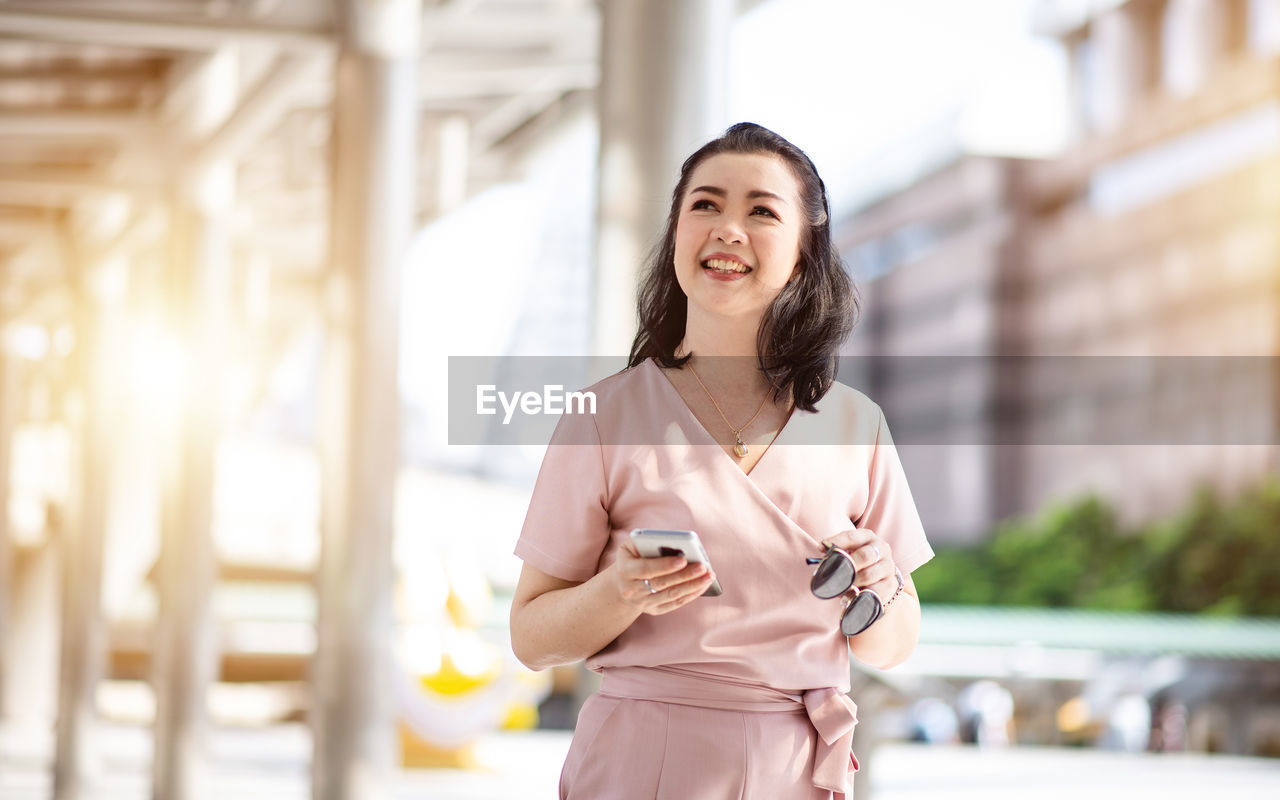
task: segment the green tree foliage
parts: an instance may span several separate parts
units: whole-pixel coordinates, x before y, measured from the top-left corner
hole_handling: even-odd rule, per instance
[[[1096,497],[1086,497],[1072,504],[1053,507],[1038,516],[1005,521],[980,546],[939,549],[936,559],[913,576],[921,596],[926,602],[1155,611],[1199,612],[1232,615],[1280,616],[1280,478],[1272,478],[1228,505],[1207,490],[1200,490],[1181,514],[1135,530],[1123,530],[1109,504]]]

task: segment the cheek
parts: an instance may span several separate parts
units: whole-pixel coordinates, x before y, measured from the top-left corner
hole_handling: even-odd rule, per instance
[[[678,228],[675,236],[674,247],[675,268],[677,272],[689,272],[697,266],[696,261],[704,245],[704,239],[700,238],[699,227],[695,224]]]
[[[678,257],[689,249],[688,243],[689,239],[686,229],[678,229],[675,235],[674,242],[675,253]]]
[[[786,284],[795,273],[800,259],[799,247],[793,242],[776,242],[770,253],[771,269],[769,273],[769,283],[773,285],[782,286]]]
[[[683,218],[678,221],[675,234],[675,242],[677,251],[688,250],[694,247],[698,236],[698,226],[695,220],[691,220],[686,218]]]

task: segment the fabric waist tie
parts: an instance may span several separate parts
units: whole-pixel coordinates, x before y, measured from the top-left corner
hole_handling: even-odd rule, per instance
[[[853,735],[857,720],[857,706],[848,695],[834,687],[810,689],[799,693],[785,692],[762,684],[694,673],[670,667],[611,667],[604,669],[600,694],[620,698],[654,701],[721,710],[749,712],[805,712],[819,735],[812,778],[813,786],[850,795],[853,790],[848,779],[859,767],[852,750]]]

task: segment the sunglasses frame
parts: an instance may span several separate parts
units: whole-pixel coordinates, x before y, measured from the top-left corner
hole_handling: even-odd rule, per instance
[[[812,566],[817,565],[812,578],[810,588],[815,597],[822,599],[831,599],[847,595],[852,589],[853,595],[846,600],[840,623],[841,632],[846,636],[854,636],[864,631],[877,621],[883,612],[884,603],[874,591],[853,586],[857,576],[857,570],[850,553],[840,547],[830,546],[821,558],[807,558],[806,563]],[[831,559],[841,559],[847,562],[850,572],[848,583],[842,590],[834,594],[825,594],[818,591],[818,576]]]

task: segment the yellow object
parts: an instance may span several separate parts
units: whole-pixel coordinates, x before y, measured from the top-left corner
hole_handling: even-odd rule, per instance
[[[482,574],[459,574],[461,570],[453,570],[450,574],[449,587],[445,603],[445,608],[449,618],[458,628],[474,629],[480,626],[488,616],[493,602],[492,591]]]
[[[440,695],[451,696],[461,695],[478,689],[492,683],[498,676],[502,665],[500,659],[491,660],[480,673],[467,672],[460,669],[452,655],[447,652],[442,655],[440,667],[436,672],[422,676],[421,682],[424,687]]]
[[[1090,711],[1087,702],[1081,697],[1075,697],[1064,703],[1058,710],[1056,716],[1056,722],[1059,729],[1066,733],[1074,733],[1082,730],[1090,723]]]
[[[528,730],[538,727],[538,703],[550,690],[550,675],[531,672],[516,663],[507,653],[482,637],[476,629],[488,616],[493,596],[482,573],[455,565],[447,584],[436,597],[434,606],[419,608],[420,614],[401,630],[401,658],[409,680],[407,694],[401,698],[401,721],[397,728],[401,765],[411,768],[477,769],[482,767],[476,745],[485,734],[497,730]],[[413,610],[408,593],[401,598],[407,612]]]
[[[508,709],[501,727],[505,730],[531,730],[537,727],[539,717],[537,707],[531,704],[512,704]]]
[[[475,745],[471,743],[452,748],[436,746],[420,738],[404,723],[400,723],[398,727],[401,749],[401,765],[405,767],[475,769],[479,763],[475,753]]]

